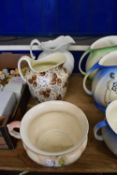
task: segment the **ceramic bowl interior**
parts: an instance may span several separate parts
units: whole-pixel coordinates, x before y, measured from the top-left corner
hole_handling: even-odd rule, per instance
[[[49,102],[45,102],[33,107],[33,109],[29,111],[28,116],[28,117],[25,117],[25,121],[23,121],[23,125],[26,121],[27,127],[25,124],[25,128],[23,127],[22,126],[23,130],[21,128],[21,134],[25,131],[26,135],[25,136],[23,135],[24,140],[25,144],[29,143],[26,145],[36,152],[38,152],[50,154],[54,153],[58,154],[62,152],[66,152],[69,151],[74,148],[80,146],[84,142],[87,137],[88,131],[88,123],[87,119],[85,115],[82,111],[81,109],[70,103],[61,101],[51,101]],[[27,120],[27,119],[29,116],[29,120]],[[32,118],[31,116],[32,113]]]

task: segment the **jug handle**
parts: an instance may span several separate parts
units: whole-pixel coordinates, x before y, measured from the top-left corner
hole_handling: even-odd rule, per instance
[[[78,67],[79,70],[82,75],[86,75],[86,72],[82,70],[82,64],[83,60],[88,53],[90,53],[91,49],[90,48],[88,49],[84,52],[80,58],[79,62]]]
[[[23,74],[21,69],[21,65],[22,61],[26,61],[27,62],[30,69],[32,70],[32,67],[30,61],[31,63],[31,58],[28,56],[24,56],[20,58],[18,62],[18,70],[21,77],[24,81],[25,83],[26,81],[26,80]]]
[[[36,45],[40,48],[39,49],[41,48],[42,50],[41,46],[41,42],[39,40],[35,39],[31,41],[30,46],[30,52],[31,58],[35,60],[36,57],[34,55],[32,49],[35,44],[38,44]]]
[[[10,135],[14,137],[14,138],[21,139],[20,133],[14,130],[16,128],[20,129],[21,123],[20,121],[14,121],[8,124],[7,125],[8,130]]]
[[[98,64],[98,62],[92,66],[88,71],[85,76],[83,80],[83,88],[85,92],[89,95],[92,95],[92,91],[87,88],[86,86],[86,82],[90,74],[97,69],[98,69],[102,66]]]
[[[94,131],[94,136],[97,140],[102,141],[103,141],[103,139],[102,135],[99,135],[98,132],[100,129],[108,125],[106,121],[107,120],[102,120],[102,121],[96,124],[93,131]]]

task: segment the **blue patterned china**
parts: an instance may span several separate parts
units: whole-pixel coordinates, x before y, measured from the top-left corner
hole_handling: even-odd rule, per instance
[[[106,106],[112,101],[116,99],[117,99],[117,51],[114,51],[107,54],[103,57],[95,64],[93,66],[91,69],[89,69],[85,76],[83,80],[83,88],[88,95],[92,95],[97,106],[100,110],[104,111]],[[97,71],[97,72],[95,76],[92,81],[91,85],[91,89],[87,88],[87,81],[91,73],[95,71],[96,69]]]

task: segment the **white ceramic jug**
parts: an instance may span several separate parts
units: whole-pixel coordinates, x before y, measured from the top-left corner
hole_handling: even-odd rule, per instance
[[[41,42],[37,39],[32,40],[30,44],[30,54],[33,59],[36,59],[35,56],[33,53],[33,49],[34,45],[37,45],[39,49],[43,50],[42,51],[38,58],[37,59],[41,59],[46,56],[52,53],[60,52],[61,53],[67,58],[65,63],[65,67],[66,67],[69,74],[71,74],[73,70],[74,66],[74,58],[71,52],[68,51],[70,45],[75,43],[75,42],[72,37],[68,36],[60,36],[55,39],[43,42]]]

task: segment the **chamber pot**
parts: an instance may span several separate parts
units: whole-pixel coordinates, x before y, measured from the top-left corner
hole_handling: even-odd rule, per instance
[[[117,99],[117,51],[112,51],[114,52],[111,52],[102,57],[101,59],[90,68],[86,74],[83,80],[83,88],[85,92],[89,95],[93,96],[95,102],[97,107],[101,110],[104,111],[107,105],[114,100]],[[91,82],[90,80],[91,86],[90,90],[87,86],[87,81],[91,73],[92,73],[96,70],[97,72],[92,81]]]

